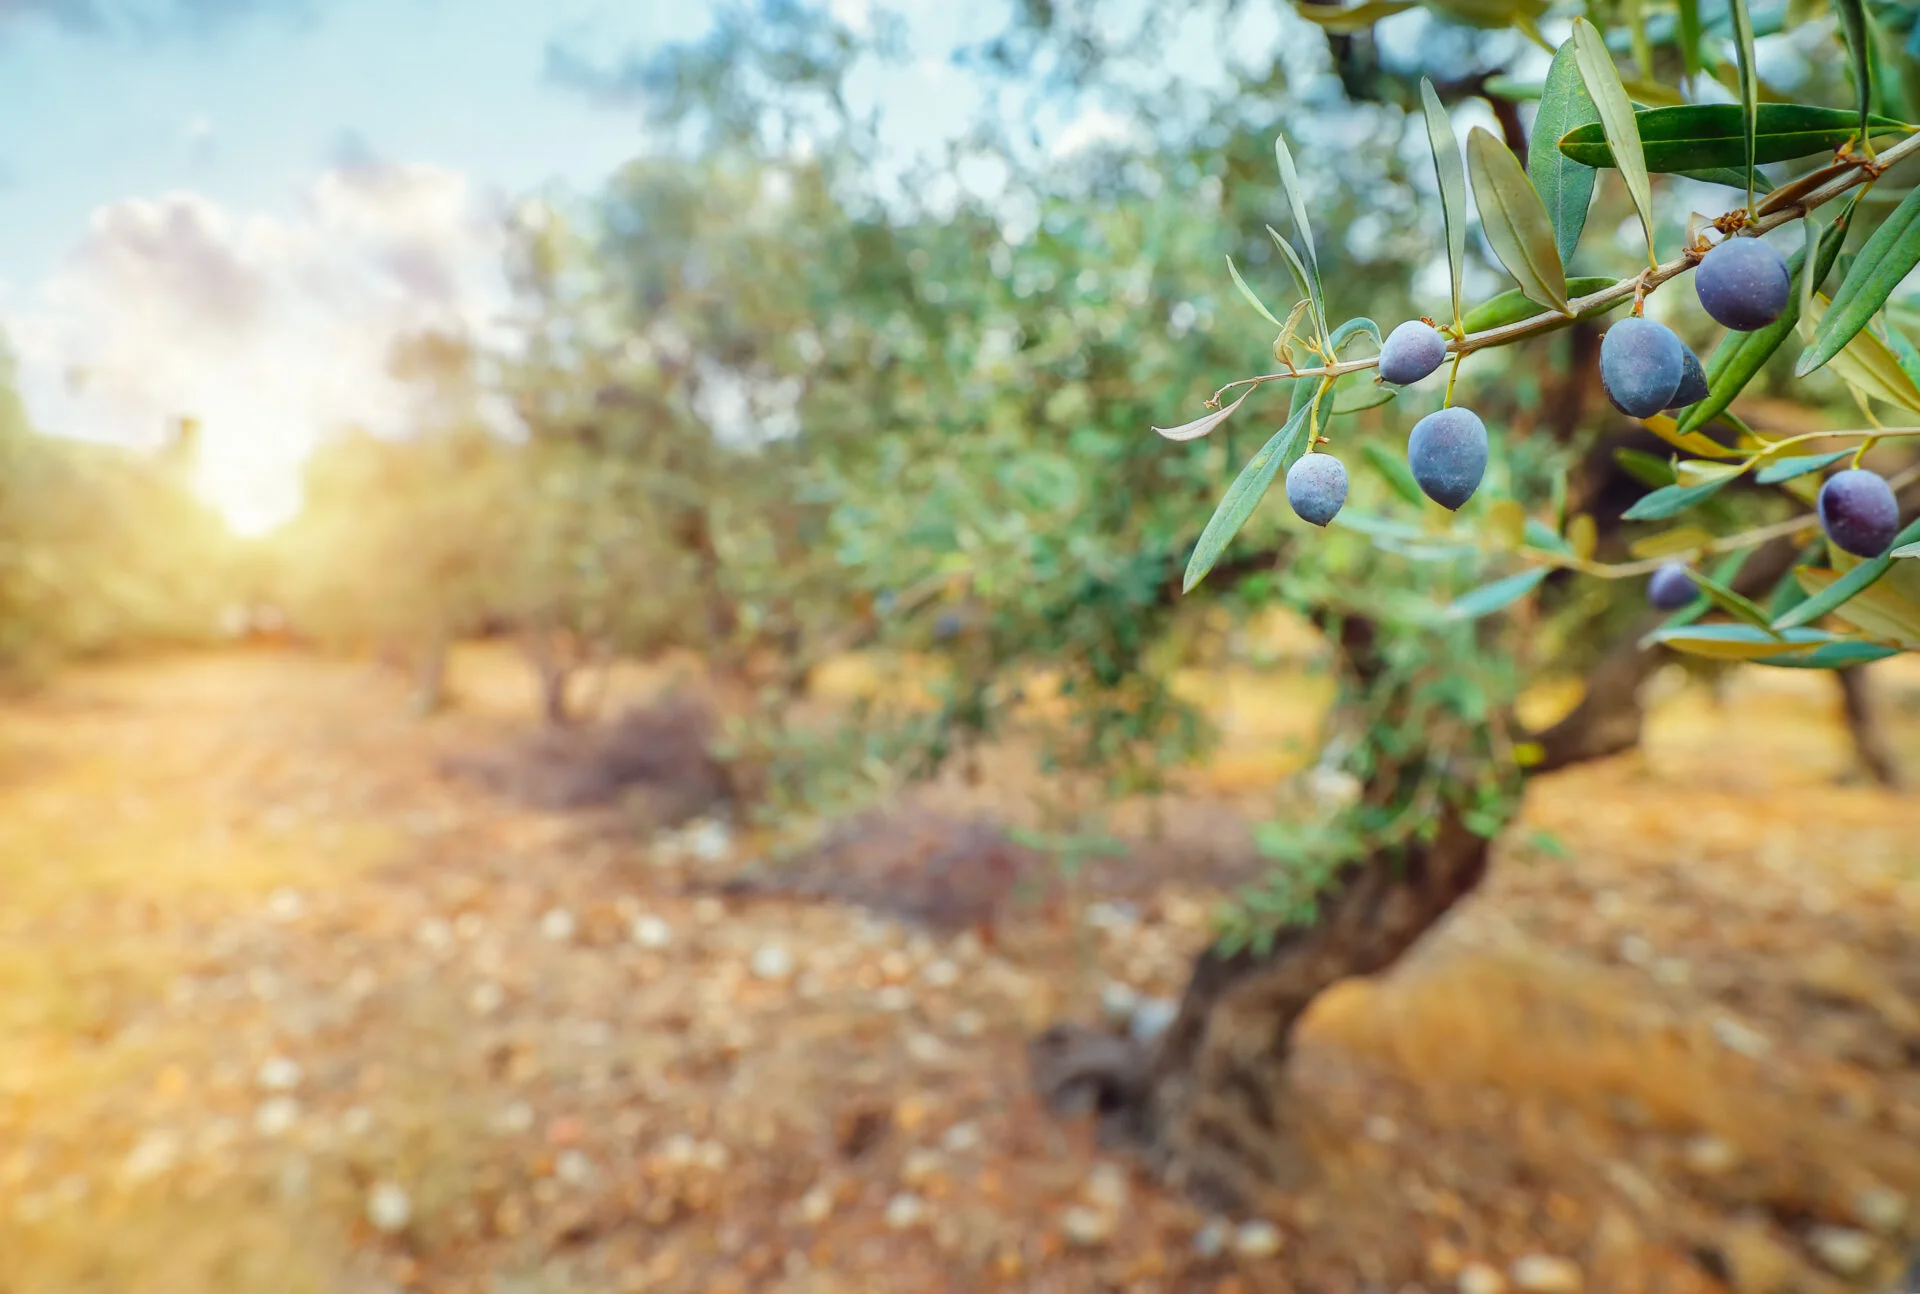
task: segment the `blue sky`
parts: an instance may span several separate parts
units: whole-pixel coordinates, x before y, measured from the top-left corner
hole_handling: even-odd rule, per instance
[[[46,431],[137,444],[155,441],[174,414],[203,420],[203,489],[242,529],[264,529],[296,508],[299,465],[317,438],[347,421],[379,427],[406,421],[409,406],[383,372],[385,345],[400,328],[450,322],[479,327],[503,305],[495,203],[530,191],[588,192],[648,144],[635,111],[598,104],[547,74],[550,47],[611,63],[705,33],[714,13],[700,0],[0,0],[0,324],[18,358],[18,382],[33,420]],[[906,0],[914,62],[865,76],[864,94],[885,108],[887,134],[902,152],[936,146],[966,124],[977,103],[947,64],[954,44],[986,34],[1003,18],[1003,6]],[[868,0],[820,0],[850,25],[869,21]]]

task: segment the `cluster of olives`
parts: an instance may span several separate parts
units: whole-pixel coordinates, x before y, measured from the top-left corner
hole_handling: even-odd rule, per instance
[[[1603,338],[1600,356],[1602,384],[1614,406],[1633,418],[1683,408],[1707,395],[1707,384],[1697,357],[1666,326],[1637,317],[1616,323]],[[1695,274],[1695,290],[1704,312],[1733,331],[1752,332],[1776,322],[1788,304],[1791,276],[1779,251],[1756,238],[1730,238],[1703,256]],[[1825,535],[1838,549],[1863,558],[1878,557],[1888,549],[1899,529],[1899,506],[1889,482],[1875,472],[1855,467],[1837,473],[1824,483],[1817,498],[1817,514]],[[1695,594],[1691,572],[1681,563],[1668,563],[1655,572],[1647,587],[1648,601],[1658,610],[1674,610],[1689,603]]]
[[[1469,500],[1482,480],[1488,460],[1488,435],[1482,420],[1467,408],[1447,407],[1425,416],[1414,425],[1408,442],[1408,465],[1423,493],[1450,510],[1456,510]],[[1288,500],[1297,514],[1314,525],[1325,526],[1335,517],[1345,500],[1348,484],[1345,468],[1328,454],[1308,453],[1289,469],[1286,480]],[[1408,385],[1431,375],[1446,358],[1446,341],[1439,331],[1421,320],[1409,320],[1397,326],[1385,339],[1378,360],[1379,380],[1394,385]]]

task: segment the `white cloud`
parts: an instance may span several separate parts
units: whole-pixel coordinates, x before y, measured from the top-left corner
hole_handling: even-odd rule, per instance
[[[299,464],[324,432],[350,422],[388,433],[405,430],[415,395],[386,374],[389,346],[400,332],[425,326],[486,332],[504,301],[499,226],[462,176],[432,167],[356,162],[321,174],[288,218],[234,212],[188,191],[116,203],[95,212],[87,235],[31,295],[13,294],[1,322],[19,353],[21,392],[37,425],[53,433],[138,445],[153,443],[176,415],[201,419],[204,490],[239,526],[258,529],[285,518],[297,504]]]

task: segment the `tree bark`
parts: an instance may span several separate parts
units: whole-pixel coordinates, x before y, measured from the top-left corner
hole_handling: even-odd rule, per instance
[[[554,635],[546,630],[534,629],[521,634],[522,649],[536,675],[542,718],[547,724],[554,727],[566,726],[570,720],[567,691],[573,671],[571,663],[565,659]]]
[[[1844,715],[1856,754],[1873,780],[1884,787],[1897,788],[1901,783],[1900,769],[1874,703],[1867,666],[1834,671],[1842,693]]]
[[[444,638],[434,637],[423,644],[416,659],[414,674],[413,709],[417,715],[426,716],[439,712],[445,705],[445,685],[448,645]]]

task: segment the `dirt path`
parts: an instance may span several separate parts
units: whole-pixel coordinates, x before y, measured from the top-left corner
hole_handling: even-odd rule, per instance
[[[1237,1231],[1193,1215],[1034,1110],[1025,1090],[1022,1043],[1050,1017],[1096,1013],[1109,978],[1145,995],[1174,993],[1206,921],[1205,895],[1167,886],[1142,905],[1095,904],[1070,930],[1030,920],[991,951],[837,907],[683,898],[674,850],[504,805],[435,772],[440,757],[499,735],[485,715],[410,722],[397,687],[359,667],[290,656],[236,654],[85,673],[0,718],[0,1293],[307,1291],[1142,1290],[1662,1290],[1875,1288],[1920,1218],[1920,800],[1832,784],[1846,757],[1829,688],[1744,676],[1723,711],[1690,693],[1662,711],[1649,752],[1538,786],[1488,889],[1394,976],[1341,989],[1308,1022],[1300,1096],[1321,1147],[1319,1184]],[[1920,718],[1909,705],[1891,727],[1920,770]]]

